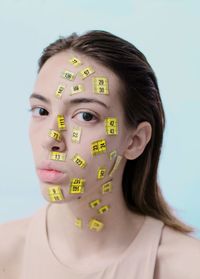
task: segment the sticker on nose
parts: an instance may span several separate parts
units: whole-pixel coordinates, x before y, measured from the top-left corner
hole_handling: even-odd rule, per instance
[[[52,138],[59,142],[61,141],[61,136],[60,132],[56,131],[51,129],[50,131],[49,129],[48,135]]]
[[[59,131],[63,131],[67,129],[65,122],[65,118],[64,115],[58,115],[57,118],[58,129]]]

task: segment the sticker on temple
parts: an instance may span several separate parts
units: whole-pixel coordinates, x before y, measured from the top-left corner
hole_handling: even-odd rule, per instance
[[[76,85],[75,85],[71,87],[71,91],[70,95],[74,95],[75,94],[84,92],[85,89],[83,85],[82,84],[78,84]]]
[[[81,218],[76,218],[75,222],[75,226],[81,229],[83,228],[83,222]]]
[[[72,142],[75,143],[80,143],[82,129],[79,127],[75,128],[73,128],[72,135]]]
[[[101,203],[101,200],[99,199],[97,199],[92,201],[89,203],[89,206],[92,208],[94,208]]]
[[[102,194],[104,194],[112,192],[112,182],[110,181],[102,185]]]
[[[69,62],[76,67],[81,65],[84,64],[80,61],[82,60],[80,60],[76,57],[74,57],[70,59]]]
[[[73,158],[72,157],[73,162],[79,166],[79,167],[84,168],[86,167],[87,163],[86,162],[80,155],[76,154],[75,154]]]
[[[109,90],[108,79],[105,77],[95,77],[92,79],[93,85],[93,89],[94,93],[98,94],[107,95],[109,94]]]
[[[61,141],[61,133],[57,131],[50,129],[48,133],[49,136],[55,140],[59,142]]]
[[[111,178],[116,170],[117,170],[122,159],[122,156],[118,155],[115,162],[113,167],[109,173],[109,175]]]
[[[91,152],[93,156],[100,154],[105,153],[107,149],[106,142],[104,139],[103,139],[96,141],[92,142],[91,147]]]
[[[53,151],[51,152],[50,153],[50,158],[51,160],[60,161],[65,161],[66,159],[66,153],[59,152]]]
[[[80,194],[84,193],[85,180],[80,178],[73,178],[72,180],[71,178],[69,193],[72,194]]]
[[[106,212],[110,209],[110,206],[109,205],[105,205],[103,206],[98,209],[98,213],[101,214],[105,213]]]
[[[90,230],[98,232],[102,230],[104,226],[104,224],[100,221],[96,219],[92,218],[89,222],[89,228]]]
[[[97,171],[97,179],[100,180],[104,178],[106,173],[106,168],[104,167],[99,167]]]
[[[118,133],[118,122],[117,118],[105,118],[105,124],[106,134],[109,135],[117,135]]]
[[[55,93],[55,95],[57,98],[61,98],[62,95],[65,89],[65,85],[61,85],[63,84],[59,85]]]
[[[73,81],[75,79],[76,75],[76,74],[67,70],[62,73],[62,77],[70,81]]]
[[[95,70],[91,67],[86,67],[86,68],[80,71],[80,76],[82,80],[88,77],[94,73],[95,73]]]
[[[66,128],[65,119],[64,115],[58,115],[57,118],[58,130],[60,131],[64,131],[68,128]]]
[[[64,200],[64,197],[60,186],[56,185],[58,186],[49,187],[48,190],[48,192],[50,200],[51,201],[53,202],[60,201]]]

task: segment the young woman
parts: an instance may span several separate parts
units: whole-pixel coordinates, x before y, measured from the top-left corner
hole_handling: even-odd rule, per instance
[[[162,195],[157,180],[157,172],[165,122],[164,113],[155,74],[142,53],[128,42],[107,32],[99,31],[92,31],[80,36],[74,34],[66,38],[60,38],[45,49],[39,61],[39,70],[33,92],[30,97],[30,104],[32,115],[30,127],[30,138],[32,145],[36,169],[43,195],[48,202],[48,206],[40,210],[31,218],[2,225],[0,231],[1,238],[0,261],[0,278],[12,279],[42,279],[46,278],[95,279],[196,279],[200,278],[200,242],[188,235],[193,230],[181,222],[173,215]]]

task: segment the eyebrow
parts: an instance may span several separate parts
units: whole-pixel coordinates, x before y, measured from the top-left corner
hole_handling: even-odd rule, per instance
[[[75,98],[77,99],[73,99],[68,103],[72,104],[89,103],[95,103],[99,104],[107,109],[109,109],[109,106],[108,106],[103,102],[99,100],[91,98]],[[50,100],[45,97],[39,94],[35,93],[34,93],[30,95],[30,99],[35,98],[33,99],[37,99],[44,102],[48,104],[50,104]]]

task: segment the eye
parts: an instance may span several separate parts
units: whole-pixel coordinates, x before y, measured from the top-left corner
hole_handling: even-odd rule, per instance
[[[93,114],[90,112],[80,112],[76,114],[76,118],[78,118],[78,120],[88,122],[92,122],[97,121],[97,117]]]
[[[41,116],[47,116],[49,113],[47,110],[41,107],[34,107],[29,110],[32,112],[32,116],[36,117]]]

